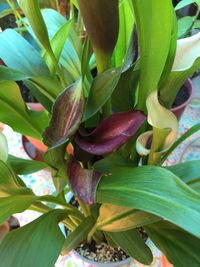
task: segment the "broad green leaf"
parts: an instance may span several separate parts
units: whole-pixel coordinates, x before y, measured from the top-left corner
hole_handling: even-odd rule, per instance
[[[12,168],[15,172],[16,174],[21,175],[25,175],[33,173],[43,169],[47,168],[48,166],[45,162],[29,160],[24,159],[20,158],[10,155],[9,155],[8,159],[8,163],[10,164]]]
[[[29,80],[32,82],[37,86],[38,86],[38,90],[40,90],[42,94],[49,98],[49,100],[53,101],[54,102],[57,97],[63,90],[64,89],[60,82],[57,79],[44,76],[36,76],[38,77],[34,77],[31,79]]]
[[[125,232],[107,233],[110,238],[124,250],[127,254],[135,259],[141,263],[146,264],[144,265],[149,265],[151,264],[153,260],[153,256],[151,251],[149,247],[147,246],[137,230],[133,229],[132,230],[126,231]]]
[[[37,83],[36,85],[33,81],[27,80],[22,81],[27,88],[32,96],[40,103],[41,103],[44,108],[50,113],[51,113],[53,103],[52,99],[52,95],[51,97],[46,91],[46,88],[40,87]]]
[[[186,16],[181,18],[178,20],[178,38],[182,38],[187,36],[186,35],[190,32],[188,32],[191,28],[193,24],[194,19],[195,18],[190,16]]]
[[[13,171],[11,167],[10,167],[4,162],[0,160],[0,198],[5,197],[7,197],[15,194],[18,195],[22,194],[31,195],[32,193],[33,192],[29,189],[25,187],[21,186],[21,185],[19,182],[17,177]]]
[[[81,223],[73,232],[69,234],[65,240],[62,250],[62,255],[68,254],[71,250],[75,249],[80,243],[86,240],[88,235],[94,224],[94,220],[91,216],[86,218],[81,222]]]
[[[11,29],[8,29],[0,33],[0,57],[5,63],[9,68],[13,68],[17,71],[21,72],[25,75],[32,76],[48,76],[50,75],[47,67],[40,56],[40,54],[19,34],[15,31]]]
[[[97,203],[104,203],[138,209],[144,211],[148,212],[163,218],[173,223],[194,235],[195,236],[200,237],[200,227],[199,223],[200,217],[200,195],[191,189],[174,174],[164,168],[152,166],[142,166],[144,167],[130,168],[117,168],[109,175],[102,177],[97,190],[96,199]]]
[[[161,77],[168,56],[170,45],[171,39],[171,35],[173,23],[173,13],[172,2],[169,0],[159,1],[161,0],[132,0],[133,5],[135,14],[135,19],[138,33],[140,50],[140,79],[138,101],[138,107],[145,110],[146,99],[151,92],[157,89],[158,83]]]
[[[164,85],[160,88],[159,87],[160,95],[160,100],[164,103],[166,107],[171,108],[171,107],[178,92],[181,87],[187,79],[189,77],[200,67],[200,33],[198,33],[194,35],[193,36],[178,40],[177,47],[177,49],[175,59],[173,66],[172,71],[169,75]]]
[[[29,21],[34,32],[37,37],[43,46],[47,51],[49,54],[51,58],[55,58],[50,43],[46,26],[43,19],[38,2],[39,1],[29,0],[17,0],[18,3],[20,7]]]
[[[53,108],[52,117],[49,125],[46,129],[43,135],[45,144],[51,147],[54,147],[65,143],[68,139],[70,137],[75,133],[81,123],[81,119],[83,115],[84,101],[82,86],[82,81],[80,80],[65,89],[60,95],[59,95],[54,104]]]
[[[0,131],[0,160],[4,162],[6,162],[8,158],[8,145],[7,140],[4,134]]]
[[[176,148],[185,140],[198,131],[200,131],[200,124],[197,124],[193,126],[185,133],[177,140],[174,143],[167,151],[162,158],[162,164],[165,161],[172,151]]]
[[[87,103],[86,104],[85,115],[84,113],[83,121],[87,120],[88,119],[96,113],[106,102],[109,98],[113,92],[120,78],[121,72],[121,68],[117,68],[115,69],[110,69],[99,75],[94,79],[91,87]]]
[[[17,70],[1,65],[0,68],[0,79],[3,80],[9,80],[18,81],[28,79],[32,76],[23,73]]]
[[[139,72],[138,70],[134,70],[134,65],[127,70],[123,72],[122,73],[118,83],[112,95],[112,102],[114,109],[120,112],[128,111],[132,109],[134,105],[135,97],[135,93],[137,88],[139,76]]]
[[[158,248],[167,256],[168,260],[172,263],[174,267],[186,267],[190,266],[195,267],[200,267],[200,254],[199,256],[200,239],[193,236],[189,234],[181,229],[170,223],[165,221],[162,221],[157,223],[150,225],[145,228],[149,236]]]
[[[32,195],[28,195],[22,194],[20,195],[16,195],[5,197],[1,197],[0,200],[0,224],[1,224],[5,221],[12,215],[18,213],[20,213],[29,208],[30,205],[36,200],[36,196]],[[1,247],[0,250],[1,252]]]
[[[157,221],[161,219],[160,218],[156,216],[149,213],[129,208],[107,204],[103,204],[100,208],[99,215],[95,228],[100,230],[113,232],[117,232],[124,231],[138,227],[140,227]]]
[[[186,6],[196,2],[195,0],[183,0],[179,1],[180,2],[176,5],[175,9],[176,11]]]
[[[125,57],[127,50],[128,49],[131,36],[131,33],[133,29],[134,21],[134,16],[133,11],[131,7],[131,1],[128,1],[126,0],[119,3],[119,31],[118,38],[114,53],[113,54],[114,61],[115,63],[115,67],[118,67],[123,65]]]
[[[194,160],[196,161],[191,161],[179,164],[177,164],[166,168],[168,169],[176,175],[183,181],[188,184],[191,188],[199,192],[200,194],[200,161],[198,160]]]
[[[80,11],[82,17],[88,34],[90,38],[96,57],[98,71],[101,72],[105,71],[108,67],[111,59],[112,54],[116,44],[118,36],[119,26],[118,1],[114,0],[100,0],[102,1],[96,0],[78,0]]]
[[[61,27],[56,33],[53,38],[52,38],[50,43],[55,56],[57,61],[59,61],[62,51],[70,30],[72,26],[72,21],[73,20],[69,21],[62,26]],[[51,71],[51,73],[55,73],[55,67],[51,59],[51,58],[47,52],[46,52],[43,57],[44,58],[46,63]]]
[[[66,148],[66,144],[62,144],[64,145],[53,148],[48,149],[47,152],[44,153],[43,156],[44,161],[48,163],[53,169],[57,170],[56,176],[63,178],[65,178],[62,180],[66,183],[67,178],[66,171],[66,162],[65,158]]]
[[[30,223],[20,228],[9,233],[4,239],[0,246],[0,254],[1,262],[2,266],[11,267],[15,266],[16,267],[28,266],[31,267],[53,267],[59,255],[64,242],[64,237],[61,232],[59,228],[58,223],[65,218],[66,211],[61,210],[55,210],[42,216]]]
[[[15,82],[9,81],[1,81],[0,84],[0,121],[9,125],[16,131],[29,136],[33,137],[37,139],[41,139],[41,134],[48,123],[48,117],[46,112],[41,112],[33,111],[29,110],[23,101],[19,88]]]

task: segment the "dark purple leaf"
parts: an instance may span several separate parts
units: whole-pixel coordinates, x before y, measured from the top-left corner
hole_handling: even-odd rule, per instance
[[[65,143],[67,139],[75,133],[79,126],[83,114],[84,102],[84,98],[82,88],[82,82],[80,81],[75,83],[70,86],[59,95],[53,107],[53,112],[49,127],[47,127],[43,135],[44,139],[44,143],[49,146],[52,147]]]
[[[106,54],[109,58],[111,56],[116,44],[118,36],[119,28],[119,19],[118,4],[118,0],[78,0],[78,2],[83,20],[88,34],[90,38],[97,57],[97,61],[105,57]]]
[[[115,113],[101,122],[101,124],[91,133],[87,135],[81,132],[79,132],[75,139],[76,143],[80,146],[80,148],[92,154],[98,155],[102,155],[110,153],[115,151],[130,139],[142,125],[146,118],[144,114],[140,111],[133,111],[131,112]]]
[[[81,200],[86,204],[92,205],[91,204],[95,203],[95,198],[97,186],[102,175],[101,173],[93,170],[90,170],[82,168],[79,162],[72,158],[71,158],[68,163],[67,170],[69,178],[69,181],[74,192],[78,197]]]

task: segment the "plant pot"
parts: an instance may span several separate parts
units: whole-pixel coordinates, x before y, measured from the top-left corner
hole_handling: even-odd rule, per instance
[[[168,262],[167,258],[163,255],[162,256],[161,261],[162,267],[173,267],[173,265],[172,264]]]
[[[85,267],[127,267],[131,266],[133,262],[132,258],[128,258],[125,260],[117,262],[107,263],[98,262],[90,260],[82,256],[78,253],[76,251],[72,251],[79,260],[80,264],[80,266]]]
[[[191,100],[193,95],[193,87],[192,82],[189,78],[185,83],[185,85],[184,83],[185,87],[188,91],[189,96],[187,100],[185,101],[180,105],[176,107],[171,109],[172,111],[176,116],[179,121],[186,107]]]

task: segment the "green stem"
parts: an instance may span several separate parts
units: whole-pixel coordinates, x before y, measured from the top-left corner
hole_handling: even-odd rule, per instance
[[[111,101],[109,98],[102,108],[102,110],[104,118],[105,118],[110,116],[112,111],[111,105]]]
[[[91,215],[90,206],[85,204],[78,198],[77,199],[77,200],[81,209],[82,209],[84,216],[87,217]]]
[[[60,8],[59,1],[57,0],[55,0],[56,6],[57,11],[60,13]]]

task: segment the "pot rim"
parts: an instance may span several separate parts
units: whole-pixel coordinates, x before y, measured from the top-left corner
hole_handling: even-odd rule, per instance
[[[77,257],[85,262],[93,265],[99,267],[118,267],[122,266],[126,264],[130,264],[132,262],[132,258],[130,257],[129,257],[126,259],[121,261],[113,262],[97,262],[89,259],[79,254],[77,251],[73,250],[73,252]]]
[[[184,102],[180,105],[176,107],[171,109],[173,112],[181,109],[185,107],[191,100],[193,96],[193,87],[191,79],[187,79],[185,83],[184,84],[186,87],[189,93],[189,98]]]

